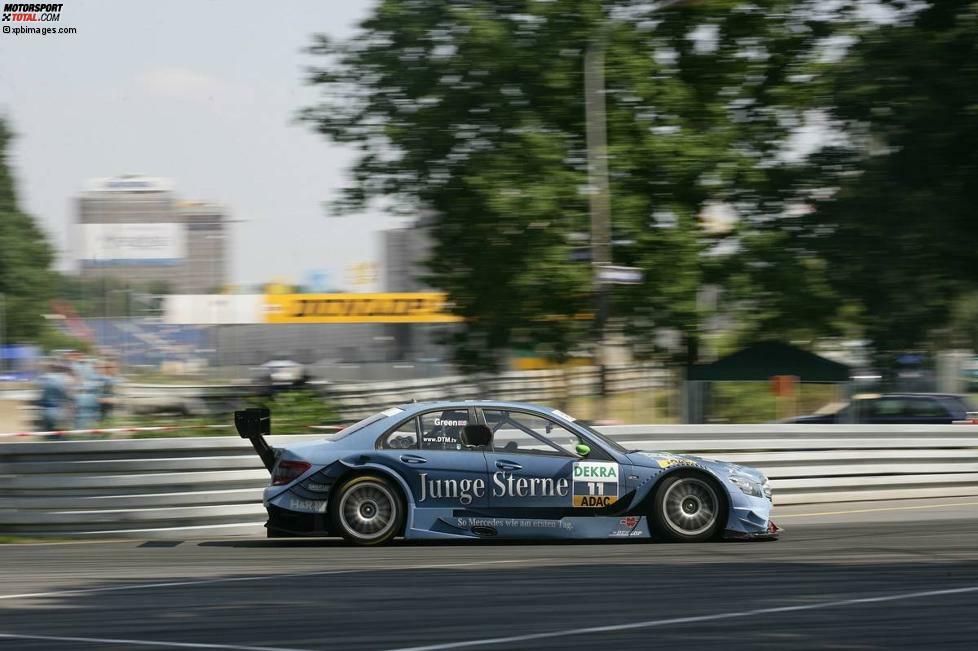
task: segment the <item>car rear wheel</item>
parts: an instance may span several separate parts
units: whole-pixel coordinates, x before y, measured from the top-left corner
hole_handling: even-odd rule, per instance
[[[723,527],[726,515],[726,501],[716,484],[706,477],[697,473],[681,472],[667,478],[657,488],[653,502],[652,520],[654,527],[653,535],[677,542],[700,542],[715,538]]]
[[[333,532],[340,535],[348,542],[358,545],[380,545],[388,542],[400,533],[404,525],[405,511],[399,490],[387,479],[372,475],[365,475],[350,479],[341,485],[331,500],[330,513]]]

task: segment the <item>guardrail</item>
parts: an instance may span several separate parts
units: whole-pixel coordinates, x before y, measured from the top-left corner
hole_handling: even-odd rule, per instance
[[[247,442],[237,437],[204,437],[198,438],[0,443],[0,535],[175,536],[236,533],[260,534],[265,515],[259,499],[269,476]],[[832,425],[765,425],[642,425],[605,427],[601,430],[628,447],[693,453],[761,468],[770,477],[777,505],[978,495],[978,427],[970,425],[914,426]],[[322,435],[274,436],[276,444],[321,439]]]

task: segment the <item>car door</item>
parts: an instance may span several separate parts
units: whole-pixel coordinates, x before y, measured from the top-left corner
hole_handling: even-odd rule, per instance
[[[491,449],[485,453],[490,476],[489,507],[494,515],[545,518],[559,518],[572,515],[581,516],[594,515],[596,508],[611,506],[619,496],[620,469],[617,463],[596,458],[585,459],[575,453],[575,445],[581,441],[579,436],[544,415],[520,410],[483,408],[482,415],[493,434]]]
[[[411,489],[416,507],[428,509],[487,508],[488,476],[484,449],[465,446],[460,437],[464,425],[474,421],[475,414],[469,409],[438,409],[404,421],[381,437],[378,447],[389,465],[405,478]]]

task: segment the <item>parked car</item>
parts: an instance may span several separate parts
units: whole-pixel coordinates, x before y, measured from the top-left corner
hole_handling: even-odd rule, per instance
[[[846,423],[890,424],[948,424],[969,420],[969,412],[975,412],[976,408],[968,397],[952,394],[924,393],[889,393],[887,394],[871,394],[856,396],[849,402],[836,403],[815,413],[785,420],[786,423],[813,424]]]
[[[306,370],[303,364],[290,360],[284,359],[270,360],[261,366],[263,377],[267,383],[277,385],[291,385],[300,383],[306,379]]]

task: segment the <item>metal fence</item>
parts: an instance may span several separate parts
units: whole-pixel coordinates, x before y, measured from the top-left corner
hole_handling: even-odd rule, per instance
[[[356,421],[383,408],[412,401],[481,398],[543,402],[597,394],[601,379],[597,367],[577,367],[564,370],[509,371],[494,375],[476,376],[444,376],[429,378],[362,383],[336,383],[314,380],[307,387],[320,393],[336,407],[343,420]],[[225,410],[239,398],[254,394],[263,388],[258,384],[198,385],[130,384],[123,387],[121,393],[128,408],[137,412],[174,410],[187,413]],[[619,393],[666,386],[669,380],[668,371],[653,365],[633,365],[607,368],[605,378],[608,393]]]
[[[260,534],[265,515],[259,499],[269,476],[247,442],[237,437],[0,443],[0,535],[173,536],[239,534]],[[978,426],[772,425],[644,425],[605,427],[603,431],[628,447],[688,452],[759,467],[771,478],[776,505],[978,495]],[[274,443],[318,439],[320,435],[274,436]]]
[[[572,397],[597,395],[601,379],[599,369],[595,367],[578,367],[562,370],[511,371],[484,377],[454,376],[403,381],[329,385],[324,387],[324,393],[338,408],[346,419],[359,419],[387,407],[412,401],[478,399],[511,400],[544,403]],[[607,368],[605,378],[608,393],[622,393],[666,386],[670,377],[665,369],[651,365],[631,365]]]

